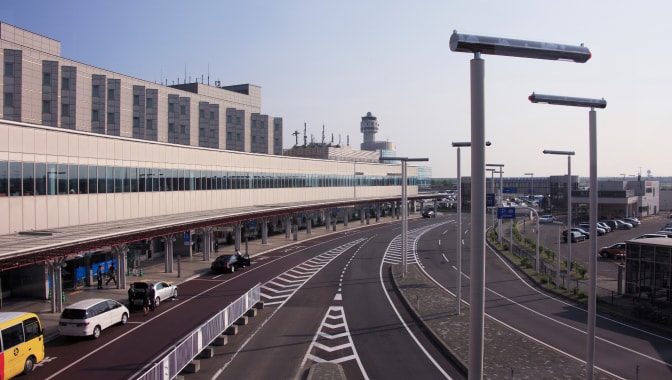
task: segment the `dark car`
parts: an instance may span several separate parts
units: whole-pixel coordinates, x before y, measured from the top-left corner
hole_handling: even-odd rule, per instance
[[[241,269],[251,264],[250,260],[249,255],[233,254],[224,254],[226,255],[221,255],[216,258],[211,265],[211,269],[213,272],[220,273],[229,272],[233,273],[237,269]]]
[[[586,230],[582,228],[578,227],[580,228],[573,228],[570,230],[575,231],[581,233],[586,239],[590,239],[590,233]]]
[[[570,232],[571,236],[571,242],[574,243],[587,240],[586,239],[586,237],[581,233],[577,231],[572,231]],[[565,229],[562,233],[563,238],[564,242],[567,242],[567,233],[569,232]]]
[[[422,213],[423,218],[431,218],[436,217],[436,212],[431,208],[427,208],[429,209],[425,209]]]
[[[150,281],[152,282],[138,281],[140,282],[135,282],[130,285],[128,293],[129,299],[129,309],[133,310],[137,306],[143,306],[145,294],[151,283],[154,285],[155,292],[154,307],[158,307],[161,302],[170,299],[177,299],[178,289],[177,285],[161,281]]]

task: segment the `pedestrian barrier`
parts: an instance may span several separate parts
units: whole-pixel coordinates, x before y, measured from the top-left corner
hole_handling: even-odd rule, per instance
[[[214,341],[226,330],[235,323],[260,301],[260,295],[261,283],[251,289],[214,316],[186,336],[175,346],[154,359],[150,368],[141,370],[138,376],[130,377],[139,380],[168,380],[176,377]]]

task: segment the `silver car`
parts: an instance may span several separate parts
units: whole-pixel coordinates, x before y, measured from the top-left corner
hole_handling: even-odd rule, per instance
[[[129,292],[129,304],[132,309],[135,306],[142,306],[144,302],[144,294],[152,283],[155,290],[154,307],[158,307],[161,302],[170,299],[177,299],[178,289],[177,285],[176,285],[161,281],[141,281],[132,283]]]

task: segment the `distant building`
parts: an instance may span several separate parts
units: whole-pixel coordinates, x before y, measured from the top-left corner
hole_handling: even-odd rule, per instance
[[[387,141],[376,141],[375,136],[379,128],[377,117],[373,116],[371,112],[367,112],[367,116],[362,116],[360,126],[360,130],[363,135],[363,141],[361,145],[361,150],[366,151],[380,151],[381,157],[391,157],[396,156],[397,147],[395,143]]]

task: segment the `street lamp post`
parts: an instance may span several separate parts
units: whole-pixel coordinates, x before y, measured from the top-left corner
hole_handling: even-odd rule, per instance
[[[567,151],[547,150],[542,151],[544,154],[563,155],[567,155],[568,165],[567,194],[568,216],[568,231],[567,235],[568,251],[568,258],[567,269],[568,277],[571,277],[572,261],[571,233],[572,223],[572,197],[571,192],[572,188],[571,183],[571,157],[576,153],[573,151]],[[558,272],[561,270],[558,266]]]
[[[486,164],[486,167],[496,167],[500,170],[492,172],[500,174],[499,197],[499,203],[500,207],[504,207],[503,196],[503,170],[504,164]],[[502,242],[502,221],[498,221],[498,242],[501,246]],[[493,194],[494,192],[494,180],[493,182]],[[493,219],[494,217],[494,210],[493,212]]]
[[[534,173],[524,173],[524,175],[528,176],[529,174],[530,178],[530,192],[533,198],[534,196],[534,184],[533,179]]]
[[[606,109],[607,102],[603,99],[591,99],[537,94],[533,93],[528,99],[534,103],[547,103],[547,104],[590,108],[589,115],[589,156],[590,176],[589,187],[589,233],[593,238],[589,240],[589,287],[587,333],[587,356],[586,363],[587,379],[592,380],[594,375],[595,326],[596,318],[596,282],[597,238],[597,217],[598,213],[597,208],[598,204],[597,191],[597,152],[596,113],[595,108]]]
[[[458,215],[457,224],[457,261],[458,273],[457,278],[456,293],[457,303],[456,301],[457,314],[461,315],[461,286],[462,264],[461,252],[462,240],[462,199],[461,164],[461,160],[460,147],[470,147],[472,142],[453,142],[452,146],[457,148],[457,174],[458,198],[457,211]],[[491,141],[486,141],[485,143],[486,147],[491,145]]]
[[[472,210],[471,215],[472,232],[470,241],[472,256],[470,263],[471,273],[470,299],[471,303],[469,335],[470,339],[468,360],[470,379],[483,379],[483,374],[485,269],[485,137],[484,62],[481,58],[481,54],[487,54],[527,58],[553,60],[567,60],[583,63],[591,58],[590,50],[583,46],[572,46],[539,42],[473,35],[460,34],[455,31],[450,39],[450,47],[451,51],[471,53],[475,56],[470,63],[471,105],[471,177]]]
[[[428,158],[419,158],[397,157],[380,157],[380,162],[389,161],[402,161],[402,277],[407,273],[407,264],[408,244],[407,240],[408,230],[408,216],[407,193],[407,162],[412,161],[410,162],[428,161]]]

